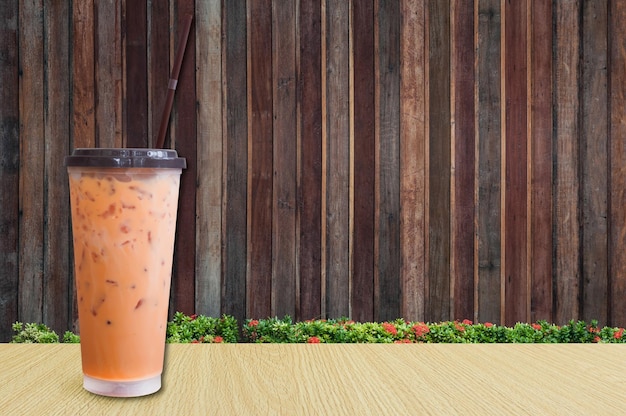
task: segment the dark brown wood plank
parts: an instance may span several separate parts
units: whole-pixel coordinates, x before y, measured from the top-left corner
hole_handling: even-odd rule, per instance
[[[63,158],[70,153],[70,98],[67,92],[70,90],[69,55],[69,28],[70,10],[66,2],[55,2],[44,9],[44,25],[46,29],[44,35],[47,40],[47,47],[43,54],[47,63],[46,76],[44,111],[45,151],[44,180],[46,185],[44,189],[45,206],[44,227],[44,288],[43,321],[60,335],[72,326],[72,306],[70,298],[72,283],[70,279],[71,262],[70,255],[71,240],[70,236],[69,197],[68,180]]]
[[[231,315],[240,321],[250,316],[247,312],[246,278],[247,258],[247,185],[248,172],[247,163],[248,158],[247,135],[248,110],[247,103],[247,72],[242,68],[246,68],[247,35],[246,22],[246,0],[224,2],[223,17],[224,30],[223,49],[224,99],[223,116],[224,130],[225,164],[224,179],[223,232],[224,246],[223,250],[222,305],[222,313]]]
[[[582,44],[582,124],[581,129],[582,199],[581,203],[583,228],[582,237],[582,319],[589,321],[596,319],[602,325],[606,325],[608,318],[608,193],[608,92],[607,88],[608,44],[608,6],[606,1],[583,2],[582,31],[583,35]]]
[[[19,226],[19,296],[18,301],[19,319],[26,322],[43,322],[44,282],[44,260],[43,256],[44,236],[44,162],[45,158],[44,125],[44,26],[43,5],[41,1],[24,2],[20,8],[19,27],[20,44],[29,44],[28,48],[21,49],[19,54],[20,70],[19,90],[20,94],[20,172],[19,207],[20,211]]]
[[[179,155],[186,158],[187,166],[181,176],[179,204],[174,255],[174,269],[172,278],[173,294],[173,311],[180,311],[187,314],[195,313],[195,293],[196,193],[197,162],[196,121],[195,44],[195,27],[192,23],[178,80],[174,104],[175,147]],[[177,22],[175,28],[175,44],[178,48],[180,38],[184,35],[184,22],[189,14],[194,15],[194,0],[186,0],[177,1],[176,10]]]
[[[126,59],[125,63],[126,71],[125,97],[126,101],[125,113],[126,147],[131,147],[143,148],[148,147],[148,89],[147,76],[148,72],[147,61],[147,2],[141,1],[126,2],[125,19],[126,48],[125,53]]]
[[[531,114],[531,167],[532,171],[531,208],[531,273],[531,321],[545,320],[549,322],[553,322],[552,305],[552,232],[553,228],[552,207],[552,140],[553,136],[552,99],[552,2],[549,0],[531,1],[532,32],[531,37]]]
[[[19,228],[19,155],[19,79],[18,42],[19,36],[18,27],[18,0],[6,2],[0,10],[0,54],[4,63],[0,66],[0,135],[0,204],[0,342],[8,342],[13,334],[11,326],[18,318]]]
[[[354,234],[352,254],[353,260],[352,293],[351,291],[352,319],[362,322],[374,320],[374,252],[375,178],[375,116],[375,100],[374,46],[374,1],[353,2],[353,23],[354,99],[354,171],[359,173],[354,175]]]
[[[501,56],[500,46],[501,38],[500,31],[501,13],[499,0],[479,0],[478,6],[477,37],[477,114],[478,154],[477,203],[477,236],[478,276],[477,298],[478,320],[484,322],[501,323],[501,317],[501,196],[501,128],[502,124],[500,108],[502,99],[500,82],[501,72],[500,64]]]
[[[122,7],[121,2],[94,2],[94,42],[96,89],[95,93],[97,98],[96,107],[96,142],[99,147],[122,147],[122,112],[123,92],[122,43]]]
[[[272,77],[273,95],[273,145],[275,150],[273,154],[272,241],[272,316],[295,316],[296,310],[296,190],[297,156],[296,91],[296,4],[291,0],[272,0],[272,63],[273,73]]]
[[[450,2],[429,2],[428,10],[429,20],[429,170],[429,213],[428,217],[429,247],[428,262],[429,266],[428,295],[426,319],[433,321],[450,320],[450,191],[450,175],[451,161],[450,140],[451,136],[450,115]]]
[[[615,1],[610,3],[609,17],[610,21],[610,31],[609,48],[610,52],[609,67],[610,115],[610,174],[609,239],[610,301],[610,325],[626,327],[626,310],[623,305],[626,294],[626,241],[626,176],[626,146],[623,139],[626,135],[626,92],[623,87],[626,82],[626,30],[624,23],[626,16],[626,3]]]
[[[248,77],[249,83],[248,101],[250,106],[249,139],[248,208],[249,230],[248,253],[248,317],[263,318],[271,315],[272,238],[272,159],[273,155],[272,138],[272,29],[271,0],[263,0],[249,3],[249,64],[250,72]]]
[[[94,50],[94,36],[85,36],[86,33],[94,33],[94,20],[93,1],[86,1],[73,4],[72,14],[72,33],[71,38],[72,46],[72,139],[74,148],[83,147],[95,147],[95,78],[94,69],[95,65]]]
[[[322,169],[322,98],[321,65],[321,3],[313,0],[305,0],[300,3],[299,75],[300,79],[298,96],[300,113],[300,164],[298,197],[300,206],[299,227],[299,308],[298,319],[310,319],[321,316],[322,297],[321,293],[322,281],[321,251],[322,237],[321,233]]]
[[[404,1],[400,2],[401,12],[401,25],[400,48],[401,52],[400,99],[400,202],[401,209],[400,248],[400,269],[402,289],[402,316],[409,320],[424,320],[425,290],[426,271],[425,252],[426,232],[425,228],[426,160],[426,10],[424,2]]]
[[[197,110],[196,114],[197,126],[196,140],[197,144],[197,172],[196,207],[197,216],[196,227],[195,313],[218,317],[221,313],[222,227],[223,138],[222,115],[222,95],[221,0],[212,0],[196,3],[195,27],[196,31],[196,88]]]
[[[155,147],[165,105],[171,68],[174,64],[170,62],[170,1],[150,1],[148,5],[147,14],[149,35],[149,41],[147,47],[147,78],[148,110],[147,114],[148,120],[147,127],[149,147]],[[170,143],[169,128],[163,146],[168,147]]]
[[[580,221],[579,193],[580,189],[579,142],[580,129],[578,116],[580,109],[578,90],[580,58],[579,26],[579,1],[554,3],[556,37],[554,40],[556,48],[555,64],[555,98],[556,102],[555,115],[556,140],[555,203],[555,263],[556,271],[555,293],[556,301],[555,320],[559,325],[579,316],[580,280]]]
[[[378,138],[377,142],[378,158],[377,164],[378,186],[378,213],[377,217],[378,233],[378,240],[376,256],[378,262],[377,273],[377,283],[378,299],[375,312],[375,320],[380,321],[397,319],[401,313],[401,305],[398,301],[401,297],[400,274],[400,179],[399,175],[400,123],[399,107],[400,101],[400,12],[399,2],[379,0],[377,12],[377,72],[379,83],[377,90],[378,112]]]
[[[349,3],[341,0],[329,0],[326,6],[326,67],[326,183],[326,231],[325,241],[326,247],[326,313],[328,318],[337,318],[349,315],[350,257],[349,249],[350,245],[350,124],[349,115],[350,73],[349,28],[350,10]]]
[[[527,163],[528,159],[527,148],[527,90],[527,1],[519,0],[505,3],[505,39],[504,52],[505,66],[504,71],[505,93],[505,116],[506,120],[505,139],[505,181],[506,185],[504,213],[505,263],[505,324],[512,325],[518,322],[527,322],[530,318],[529,310],[527,256],[527,198],[528,194],[527,183]]]
[[[454,153],[452,223],[453,276],[454,290],[453,318],[461,320],[466,319],[474,320],[474,237],[475,233],[474,226],[475,206],[474,202],[475,164],[475,101],[474,90],[475,86],[474,65],[474,1],[462,1],[454,3],[453,15],[454,39],[453,60],[454,110]]]

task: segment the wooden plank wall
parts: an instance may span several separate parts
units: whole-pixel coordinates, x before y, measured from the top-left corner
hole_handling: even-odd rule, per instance
[[[166,141],[189,161],[182,182],[170,310],[213,315],[230,314],[239,319],[289,315],[296,319],[349,316],[360,321],[398,318],[431,321],[458,319],[510,324],[520,321],[586,319],[626,327],[626,254],[626,151],[624,147],[626,59],[626,5],[619,1],[545,0],[356,0],[162,1],[62,2],[9,0],[0,12],[0,341],[8,341],[14,321],[44,322],[58,331],[76,329],[67,180],[62,158],[75,147],[152,146],[159,126],[172,61],[186,14],[195,15]]]

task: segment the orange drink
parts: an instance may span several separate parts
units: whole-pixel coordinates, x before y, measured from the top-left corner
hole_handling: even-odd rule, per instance
[[[102,395],[128,397],[150,394],[160,389],[163,364],[180,176],[185,160],[176,156],[176,151],[151,149],[76,149],[73,155],[66,158],[68,168],[74,250],[74,258],[84,386],[87,390]]]

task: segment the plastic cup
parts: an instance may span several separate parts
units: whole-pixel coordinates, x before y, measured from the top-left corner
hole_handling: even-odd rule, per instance
[[[173,150],[151,149],[97,149],[77,149],[65,159],[69,177],[75,273],[84,389],[105,396],[130,397],[147,395],[160,390],[163,366],[180,177],[187,161]]]

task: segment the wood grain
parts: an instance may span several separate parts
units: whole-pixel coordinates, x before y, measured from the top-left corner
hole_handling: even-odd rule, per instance
[[[125,45],[125,67],[126,75],[124,88],[125,104],[125,126],[124,130],[126,147],[148,148],[148,102],[147,61],[147,2],[131,2],[125,4],[125,19],[124,23],[126,36]]]
[[[300,2],[299,35],[299,67],[298,96],[299,112],[298,116],[300,141],[298,183],[299,225],[299,246],[298,260],[299,272],[299,319],[310,319],[321,316],[322,300],[322,217],[322,85],[321,62],[322,58],[321,19],[321,2],[309,0]]]
[[[195,312],[209,316],[219,316],[221,312],[222,239],[222,176],[223,168],[222,89],[221,4],[218,0],[211,1],[196,3],[195,31],[196,35],[196,88],[197,110],[196,114],[197,124],[197,183],[195,212],[205,214],[196,216],[196,227]]]
[[[555,321],[561,325],[579,314],[580,284],[580,206],[578,197],[580,190],[579,140],[580,126],[578,116],[580,109],[580,104],[577,85],[579,81],[579,23],[577,11],[579,7],[579,1],[558,2],[555,7],[556,35],[555,41],[557,50],[555,58],[555,99],[557,104],[555,110],[555,145],[557,161],[555,175],[555,244],[555,267],[556,277],[555,281],[556,299]]]
[[[43,55],[44,49],[44,20],[42,3],[38,1],[29,1],[22,4],[19,17],[19,43],[28,42],[30,48],[19,54],[20,72],[19,88],[20,94],[19,110],[20,140],[19,207],[20,211],[19,224],[20,235],[19,242],[19,294],[18,298],[19,318],[29,322],[43,321],[44,284],[44,204],[45,190],[44,165],[38,158],[45,154],[44,91]]]
[[[610,296],[610,322],[614,325],[626,325],[626,310],[621,303],[626,296],[626,253],[623,249],[626,245],[626,181],[626,147],[622,138],[626,136],[626,93],[620,86],[626,82],[626,29],[623,24],[626,14],[626,4],[619,2],[611,2],[609,11],[611,32],[613,33],[610,37],[609,85],[610,97],[610,139],[609,150],[610,154],[609,225],[609,240]]]
[[[150,1],[147,11],[149,37],[146,50],[148,66],[146,75],[148,100],[147,124],[148,142],[149,147],[155,147],[165,105],[171,68],[170,64],[170,52],[171,47],[170,38],[170,6],[168,1]],[[168,133],[163,143],[165,147],[171,147]],[[198,10],[197,19],[201,19],[202,13]],[[174,57],[174,50],[171,54]]]
[[[80,414],[86,408],[96,414],[147,413],[154,415],[197,414],[209,410],[221,415],[264,414],[358,415],[405,414],[461,415],[541,414],[560,415],[583,414],[623,414],[626,410],[621,391],[623,380],[619,375],[626,371],[626,355],[621,345],[562,344],[558,345],[521,344],[513,345],[487,345],[420,344],[406,345],[341,344],[330,345],[257,344],[167,345],[162,391],[148,396],[124,400],[94,395],[83,389],[79,345],[0,344],[1,386],[0,407],[10,414]],[[594,391],[594,400],[589,399],[589,391]],[[39,400],[30,400],[34,392]]]
[[[401,1],[400,70],[400,159],[399,163],[400,179],[400,267],[402,290],[402,317],[413,320],[424,320],[425,304],[426,256],[426,231],[425,227],[426,203],[426,112],[427,108],[426,95],[426,8],[423,2]]]
[[[552,3],[548,0],[531,2],[531,80],[531,109],[530,113],[531,133],[531,158],[530,162],[531,176],[531,265],[531,320],[536,321],[541,319],[552,322],[552,274],[553,220],[552,189],[553,157],[552,70]]]
[[[476,193],[477,203],[477,268],[478,282],[476,291],[478,319],[483,322],[499,323],[501,319],[501,238],[500,234],[501,222],[501,171],[501,153],[502,143],[500,134],[502,123],[500,111],[502,96],[500,81],[501,75],[500,65],[501,55],[500,45],[501,39],[500,31],[501,17],[500,1],[496,0],[479,1],[476,12],[478,21],[477,27],[477,114],[477,188]]]
[[[0,32],[0,54],[3,58],[3,63],[0,67],[0,134],[0,280],[0,328],[0,343],[10,340],[11,326],[18,318],[19,274],[19,177],[20,140],[19,135],[20,124],[19,115],[19,35],[19,24],[18,1],[12,1],[5,4],[0,10],[0,21],[2,25]]]
[[[582,80],[580,149],[582,178],[581,185],[581,208],[582,234],[581,238],[582,276],[582,285],[581,316],[588,321],[595,319],[602,325],[606,325],[608,317],[608,184],[608,131],[609,127],[607,78],[608,52],[607,26],[608,22],[608,6],[606,2],[584,2],[582,9]]]
[[[349,24],[350,12],[349,3],[341,0],[329,0],[326,7],[326,68],[326,130],[325,134],[326,146],[326,192],[324,196],[326,205],[326,223],[325,238],[326,260],[325,268],[326,284],[326,313],[328,317],[338,318],[349,315],[350,257],[350,214],[349,210],[350,168],[350,132],[349,95],[350,91],[349,46]]]
[[[70,98],[67,92],[70,88],[69,53],[67,46],[69,39],[69,8],[66,3],[60,2],[44,8],[45,38],[54,41],[48,42],[44,53],[47,61],[44,106],[44,134],[45,140],[44,177],[45,186],[43,198],[46,207],[44,211],[44,254],[44,283],[43,320],[55,331],[62,333],[73,324],[73,305],[70,299],[70,290],[73,286],[70,273],[71,267],[70,249],[71,245],[68,188],[68,178],[63,159],[70,153]]]
[[[274,0],[272,4],[272,52],[273,138],[273,151],[272,242],[272,316],[296,315],[296,218],[297,214],[296,193],[297,153],[296,92],[296,6],[292,0]]]
[[[352,318],[357,321],[368,321],[374,319],[374,269],[375,173],[375,140],[376,118],[372,116],[375,112],[375,85],[376,81],[374,59],[374,1],[353,2],[353,14],[352,35],[353,39],[354,127],[354,198],[352,261],[352,279],[351,302]]]
[[[222,71],[224,75],[223,95],[224,93],[223,114],[225,164],[223,174],[224,191],[223,216],[223,235],[224,245],[223,249],[222,302],[222,313],[229,314],[240,320],[247,316],[246,272],[247,256],[247,196],[248,170],[247,123],[248,115],[247,98],[247,71],[243,71],[247,63],[246,52],[246,1],[230,1],[224,4],[223,14],[224,30]]]
[[[248,164],[249,168],[248,177],[248,271],[247,275],[248,316],[266,317],[271,315],[272,240],[272,199],[273,167],[272,66],[271,53],[272,49],[271,0],[263,0],[248,4],[249,36],[248,63],[250,70],[248,74],[249,129],[248,134]]]
[[[377,173],[378,177],[377,192],[377,250],[375,254],[378,262],[376,271],[378,299],[375,312],[375,320],[393,320],[401,316],[401,305],[398,301],[401,297],[400,272],[400,180],[399,176],[400,122],[399,112],[400,96],[400,27],[396,24],[400,19],[400,10],[398,2],[379,1],[377,13],[377,36],[378,52],[377,73],[379,81],[377,99],[377,112],[379,123],[377,127]]]
[[[505,292],[504,323],[512,326],[517,322],[528,322],[530,316],[528,308],[527,236],[527,164],[528,160],[527,149],[527,97],[527,2],[523,0],[505,3],[504,75],[505,91],[505,196],[504,210]]]
[[[461,320],[466,319],[474,320],[474,287],[475,283],[474,272],[474,235],[475,203],[474,199],[476,131],[475,126],[474,19],[474,2],[458,1],[453,3],[453,35],[452,70],[454,77],[452,81],[454,90],[453,95],[453,150],[454,154],[452,176],[454,185],[451,197],[452,248],[451,261],[453,289],[453,318]]]
[[[450,283],[450,220],[451,130],[450,119],[451,115],[450,94],[450,4],[446,2],[430,2],[428,7],[429,25],[429,56],[428,60],[429,70],[428,80],[429,92],[429,204],[428,225],[429,239],[428,268],[428,296],[426,310],[426,319],[434,321],[449,319],[451,302]]]
[[[118,2],[94,2],[94,51],[96,88],[95,93],[97,100],[96,105],[95,126],[96,142],[99,147],[122,147],[123,132],[122,107],[123,102],[122,27],[122,5]]]
[[[189,314],[193,314],[195,310],[195,273],[196,239],[196,211],[197,169],[197,143],[195,139],[197,132],[196,104],[195,53],[196,48],[195,27],[192,23],[179,76],[174,103],[173,118],[174,132],[171,133],[175,148],[180,156],[186,158],[187,166],[181,176],[174,256],[174,263],[172,279],[173,291],[171,311],[179,311]],[[177,19],[175,29],[173,33],[175,40],[172,44],[179,46],[179,40],[183,35],[185,17],[194,14],[194,0],[181,0],[176,3],[176,13]]]

